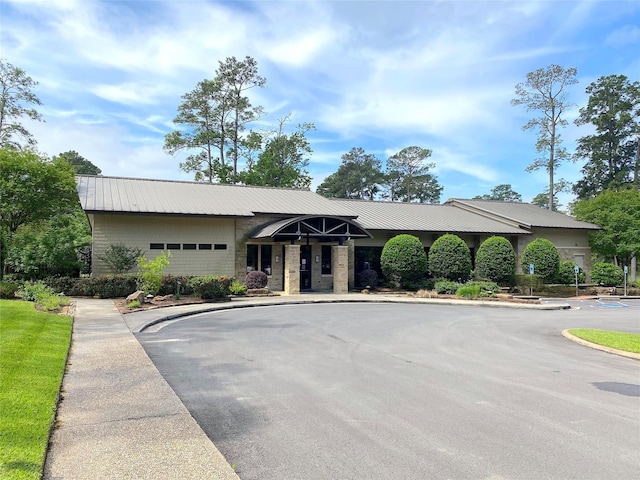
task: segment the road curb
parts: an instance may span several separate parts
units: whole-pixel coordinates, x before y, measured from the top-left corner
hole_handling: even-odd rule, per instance
[[[226,303],[204,308],[194,307],[194,310],[163,316],[145,323],[133,332],[140,333],[153,326],[165,322],[204,313],[242,308],[310,304],[355,303],[386,303],[409,304],[425,304],[490,307],[497,308],[511,308],[545,310],[554,310],[571,309],[569,304],[537,304],[511,303],[488,301],[475,301],[448,299],[393,298],[388,297],[371,299],[365,298],[354,298],[350,299],[340,298],[309,298],[283,299],[279,301],[257,301],[232,304]]]
[[[594,349],[621,356],[638,360],[640,360],[640,354],[616,349],[609,347],[597,344],[583,339],[573,335],[567,331],[570,329],[566,329],[562,331],[562,335],[566,338],[577,343]]]

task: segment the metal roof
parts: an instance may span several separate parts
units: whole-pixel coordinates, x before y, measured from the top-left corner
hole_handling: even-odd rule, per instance
[[[522,228],[457,208],[450,205],[403,203],[393,202],[379,202],[360,200],[354,200],[332,199],[331,201],[349,208],[358,214],[357,222],[368,230],[425,231],[439,233],[473,233],[482,234],[486,233],[501,234],[530,234],[530,232]]]
[[[581,229],[595,230],[599,227],[556,212],[552,212],[530,204],[476,200],[451,199],[443,204],[422,204],[336,199],[328,199],[311,191],[263,187],[100,176],[78,175],[76,179],[81,206],[87,213],[121,213],[249,217],[259,214],[291,216],[318,216],[357,219],[357,225],[366,230],[415,231],[442,233],[502,234],[507,235],[530,234],[530,227]]]
[[[572,217],[562,213],[548,210],[529,203],[482,200],[450,199],[444,204],[450,205],[473,212],[481,214],[489,215],[496,219],[514,223],[525,227],[578,229],[597,230],[601,228],[597,225],[577,220]]]
[[[87,212],[192,215],[215,216],[252,216],[258,213],[292,215],[326,215],[352,218],[356,216],[351,210],[315,193],[308,190],[300,190],[176,181],[81,175],[76,177],[77,188],[82,208]]]

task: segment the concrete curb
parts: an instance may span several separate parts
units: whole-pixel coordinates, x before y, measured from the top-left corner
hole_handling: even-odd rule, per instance
[[[160,317],[147,322],[137,328],[131,329],[135,333],[140,333],[151,327],[160,323],[199,314],[242,308],[307,304],[354,303],[397,303],[450,305],[491,307],[496,308],[512,308],[542,310],[555,310],[570,309],[570,304],[534,304],[473,300],[437,299],[427,299],[410,297],[406,298],[400,297],[396,298],[390,297],[354,298],[306,297],[308,298],[285,298],[273,301],[255,300],[233,304],[225,303],[203,308],[194,307],[193,311],[186,311]]]
[[[638,360],[640,360],[640,354],[616,349],[594,343],[588,341],[581,338],[575,336],[569,333],[568,329],[562,330],[562,335],[566,338],[577,343],[594,349],[621,356]]]

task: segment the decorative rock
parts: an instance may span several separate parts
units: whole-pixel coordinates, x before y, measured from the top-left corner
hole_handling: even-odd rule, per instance
[[[157,302],[165,301],[173,299],[173,294],[167,294],[169,295],[162,296],[158,296],[154,297],[154,301],[159,301]]]
[[[127,296],[126,301],[128,303],[135,301],[137,301],[141,304],[144,303],[145,299],[145,295],[143,291],[139,290]]]

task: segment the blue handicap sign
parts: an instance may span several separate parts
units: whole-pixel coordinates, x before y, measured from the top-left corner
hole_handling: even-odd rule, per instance
[[[531,275],[534,274],[534,264],[530,264],[529,267],[529,272]]]
[[[575,265],[574,267],[574,271],[577,275],[579,273],[580,267],[577,265]]]

